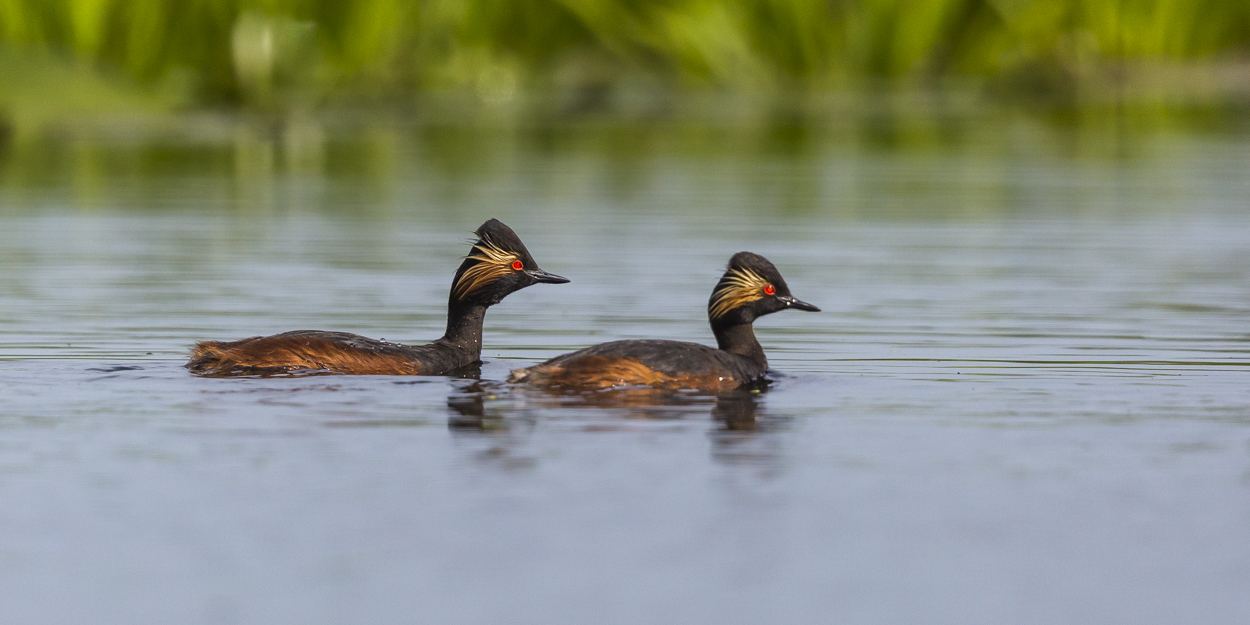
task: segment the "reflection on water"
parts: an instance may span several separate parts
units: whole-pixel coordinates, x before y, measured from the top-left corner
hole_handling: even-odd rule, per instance
[[[506,425],[503,421],[502,412],[495,409],[488,418],[486,411],[486,399],[496,400],[495,390],[486,390],[480,382],[474,382],[466,386],[456,388],[448,395],[447,404],[452,413],[448,421],[449,428],[458,429],[467,429],[485,431],[505,429]]]
[[[712,457],[719,461],[767,465],[772,458],[750,442],[753,435],[781,430],[789,419],[770,416],[761,406],[767,387],[710,394],[636,387],[589,391],[555,391],[488,382],[475,381],[465,385],[453,387],[446,400],[450,413],[447,424],[455,433],[486,433],[491,448],[481,456],[493,463],[512,456],[509,450],[522,445],[525,437],[532,436],[537,422],[559,420],[565,424],[580,423],[579,428],[587,432],[630,431],[638,421],[706,421],[713,445]]]
[[[108,134],[13,141],[0,149],[0,501],[0,598],[0,622],[389,622],[410,615],[441,622],[798,622],[1041,623],[1087,621],[1238,623],[1249,612],[1250,410],[1250,245],[1250,138],[1228,117],[1081,114],[1066,120],[954,107],[917,116],[883,107],[842,117],[762,116],[737,122],[719,111],[693,120],[492,120],[482,125],[303,119],[300,127],[205,119],[133,138]],[[305,375],[216,379],[193,377],[182,367],[192,341],[321,328],[419,344],[443,334],[448,289],[470,230],[492,215],[512,225],[544,268],[573,279],[565,288],[517,292],[486,315],[483,365],[448,377]],[[706,301],[730,254],[744,249],[766,255],[822,314],[773,314],[754,325],[775,372],[768,387],[719,395],[629,389],[558,395],[504,384],[509,370],[613,339],[656,338],[712,343]]]
[[[757,411],[759,400],[759,394],[748,391],[731,392],[719,395],[712,413],[716,420],[723,423],[727,430],[738,431],[753,431],[757,429]],[[766,421],[766,415],[760,415]]]
[[[767,386],[710,394],[704,391],[678,391],[641,386],[632,386],[590,391],[571,391],[550,390],[490,382],[475,381],[468,385],[458,387],[447,396],[447,405],[452,413],[447,423],[451,428],[488,431],[506,429],[505,415],[527,413],[538,414],[563,410],[592,409],[591,414],[603,417],[605,421],[616,422],[623,420],[674,420],[687,419],[701,406],[710,407],[710,417],[727,430],[751,431],[756,429],[756,413]],[[486,411],[487,400],[493,409]]]

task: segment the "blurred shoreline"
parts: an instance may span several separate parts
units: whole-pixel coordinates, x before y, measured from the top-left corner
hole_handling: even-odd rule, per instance
[[[352,128],[362,126],[474,126],[512,128],[694,125],[738,129],[783,124],[822,127],[869,119],[943,119],[1009,115],[1035,119],[1052,125],[1067,126],[1120,117],[1140,127],[1184,127],[1192,121],[1234,131],[1250,126],[1250,64],[1156,67],[1120,84],[1091,83],[1069,98],[1028,98],[996,94],[975,86],[925,89],[884,86],[878,89],[822,92],[766,92],[622,90],[593,96],[577,93],[520,93],[501,101],[485,100],[474,93],[419,94],[401,101],[353,102],[347,99],[327,101],[314,107],[278,110],[240,106],[204,106],[163,98],[160,93],[97,82],[46,94],[36,90],[0,102],[0,153],[22,142],[80,138],[126,142],[175,138],[208,143],[227,140],[242,131],[282,134],[289,127]]]
[[[1237,0],[1193,2],[1098,0],[729,0],[529,0],[522,2],[499,0],[270,0],[129,3],[112,0],[6,0],[0,3],[0,142],[18,142],[47,133],[91,134],[126,127],[142,135],[177,126],[194,133],[244,120],[318,119],[324,125],[338,119],[393,116],[407,123],[576,123],[609,119],[632,123],[675,120],[745,125],[780,115],[814,120],[849,115],[927,115],[985,107],[1007,108],[1054,116],[1104,115],[1107,109],[1172,115],[1175,110],[1240,111],[1250,108],[1250,5]]]

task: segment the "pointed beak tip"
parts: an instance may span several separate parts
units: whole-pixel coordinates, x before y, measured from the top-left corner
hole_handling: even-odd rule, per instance
[[[534,278],[536,282],[541,283],[558,284],[569,283],[570,279],[543,271],[535,271],[530,274],[532,278]]]
[[[792,298],[788,303],[790,308],[811,312],[821,312],[820,308],[816,306],[795,298]]]

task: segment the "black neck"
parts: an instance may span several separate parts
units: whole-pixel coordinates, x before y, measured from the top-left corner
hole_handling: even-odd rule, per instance
[[[748,323],[728,325],[713,325],[712,329],[717,340],[719,349],[747,358],[758,364],[763,368],[767,368],[767,360],[763,350],[754,334],[752,324]]]
[[[472,356],[464,362],[474,362],[480,359],[482,340],[483,322],[487,307],[482,305],[457,302],[449,302],[447,329],[441,341],[466,356]]]

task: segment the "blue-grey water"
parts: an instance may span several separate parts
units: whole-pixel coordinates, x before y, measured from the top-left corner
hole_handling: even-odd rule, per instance
[[[1238,623],[1250,616],[1250,133],[1198,125],[1137,130],[1019,116],[900,125],[711,127],[301,126],[275,132],[241,122],[228,133],[25,138],[0,150],[0,623],[121,623]],[[313,376],[199,379],[181,368],[191,343],[304,328],[349,331],[399,342],[425,342],[441,335],[449,280],[473,228],[490,216],[512,225],[543,268],[574,280],[522,290],[488,313],[481,378]],[[705,302],[729,255],[749,249],[775,261],[795,295],[823,307],[823,313],[780,312],[755,324],[776,375],[767,391],[744,397],[618,393],[555,397],[504,385],[509,370],[600,341],[649,337],[711,342]]]

